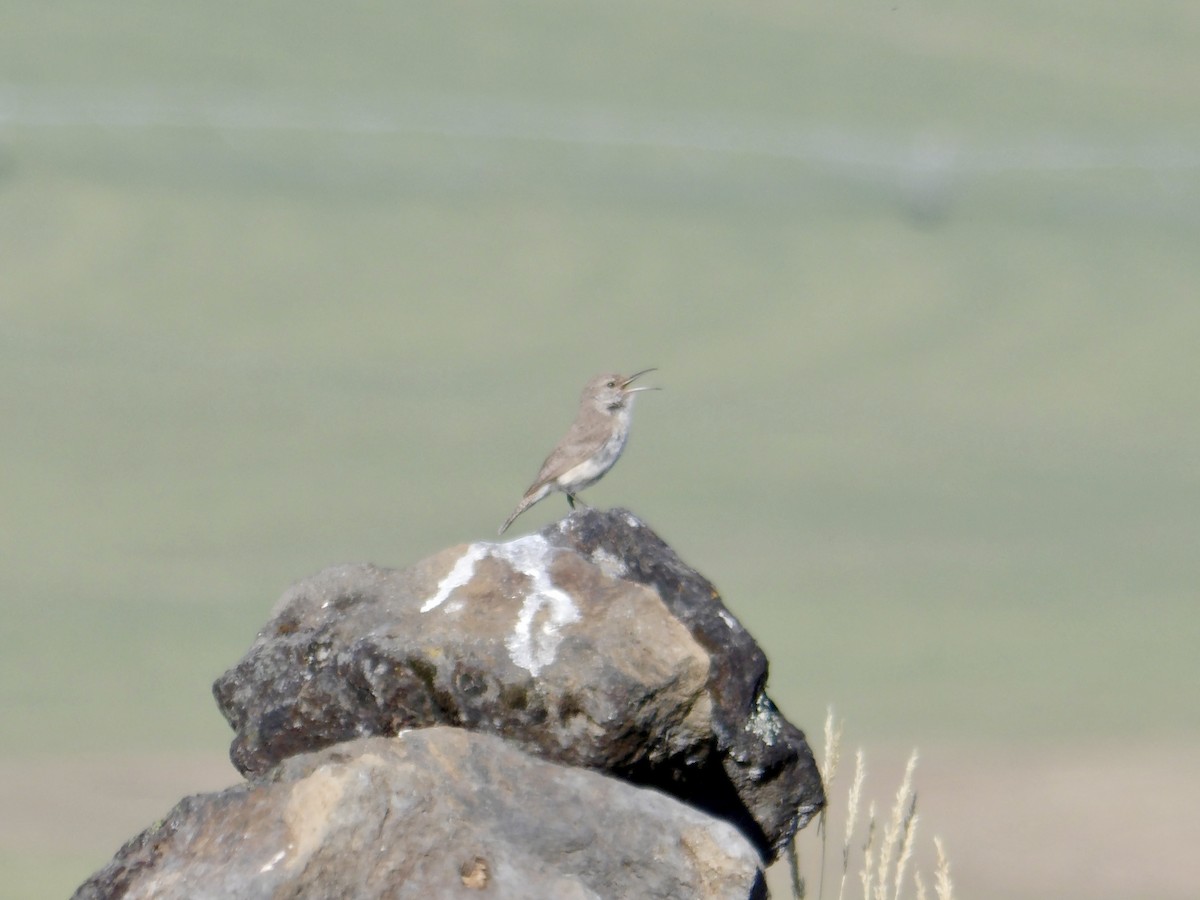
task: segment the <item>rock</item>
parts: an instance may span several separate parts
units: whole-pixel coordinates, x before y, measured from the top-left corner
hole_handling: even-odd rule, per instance
[[[402,571],[359,565],[334,567],[295,585],[284,596],[243,660],[213,685],[218,704],[236,732],[230,758],[243,773],[260,773],[293,755],[359,737],[443,724],[498,735],[546,759],[595,770],[656,787],[735,823],[770,860],[824,803],[820,778],[803,734],[779,713],[763,691],[768,668],[762,651],[721,602],[716,590],[629,512],[584,510],[538,533],[505,543],[476,543],[446,550]]]
[[[610,512],[571,516],[543,532],[553,545],[569,548],[625,579],[650,587],[711,658],[705,690],[712,699],[712,724],[717,750],[716,757],[738,800],[727,808],[704,800],[713,778],[690,800],[738,822],[752,833],[756,828],[765,853],[773,860],[799,828],[824,807],[825,799],[820,775],[803,732],[780,714],[765,692],[768,670],[767,658],[754,640],[724,606],[713,584],[683,562],[664,541],[626,510],[617,509]]]
[[[364,738],[293,758],[242,786],[182,800],[164,820],[127,843],[110,864],[78,889],[74,900],[254,898],[431,900],[477,896],[526,900],[583,898],[764,898],[766,894],[759,855],[737,829],[660,793],[597,774],[535,759],[496,737],[436,726],[390,738]]]

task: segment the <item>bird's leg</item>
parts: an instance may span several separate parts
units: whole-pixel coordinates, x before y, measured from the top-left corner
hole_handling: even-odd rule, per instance
[[[575,509],[575,498],[573,494],[567,491],[566,496],[570,509],[573,510]]]

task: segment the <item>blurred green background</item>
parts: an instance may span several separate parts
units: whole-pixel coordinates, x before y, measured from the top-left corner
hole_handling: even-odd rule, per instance
[[[770,655],[772,696],[816,739],[831,701],[866,745],[957,747],[958,759],[1104,746],[1142,773],[1159,755],[1199,763],[1200,551],[1200,5],[1185,3],[890,3],[572,2],[111,4],[8,2],[0,13],[0,580],[4,603],[0,701],[0,897],[64,896],[181,795],[235,779],[223,762],[230,734],[209,695],[211,681],[241,656],[287,584],[337,561],[406,565],[450,544],[491,537],[573,414],[580,386],[594,372],[659,366],[622,463],[586,499],[633,509],[711,580]],[[1144,895],[1071,873],[1024,896],[1180,896],[1132,849],[1125,859]],[[949,823],[942,827],[966,897],[1011,897],[1012,884]],[[61,773],[121,770],[154,814],[122,818],[120,789],[106,806]],[[566,511],[554,498],[522,517],[515,530],[533,530]],[[1123,786],[1095,784],[1110,801],[1106,830],[1119,822]],[[140,788],[139,772],[166,764],[171,774]]]

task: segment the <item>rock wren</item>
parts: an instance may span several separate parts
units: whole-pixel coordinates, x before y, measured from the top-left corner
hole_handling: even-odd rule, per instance
[[[584,388],[575,420],[566,434],[545,460],[538,474],[518,505],[498,531],[501,535],[519,515],[554,491],[565,492],[570,507],[574,510],[576,494],[599,480],[617,461],[628,438],[634,394],[641,391],[658,389],[649,387],[629,387],[635,379],[656,369],[650,368],[638,372],[628,378],[615,374],[602,374],[591,379]]]

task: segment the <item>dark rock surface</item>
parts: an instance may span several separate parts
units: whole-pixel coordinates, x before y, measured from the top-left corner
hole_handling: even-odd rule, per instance
[[[247,784],[182,800],[165,819],[126,844],[111,863],[78,889],[74,900],[256,898],[432,900],[480,896],[508,900],[656,897],[662,900],[728,900],[765,897],[760,858],[739,830],[662,794],[590,772],[540,761],[498,738],[450,728],[428,728],[391,738],[366,738],[292,758]]]
[[[366,735],[392,735],[403,729],[444,725],[495,734],[545,759],[606,772],[636,783],[653,785],[736,824],[770,860],[824,803],[820,778],[803,734],[780,715],[764,692],[767,668],[761,649],[722,604],[716,590],[629,512],[583,510],[535,534],[504,543],[476,543],[449,549],[402,571],[362,565],[331,568],[290,588],[242,661],[213,685],[219,706],[236,731],[230,758],[244,774],[262,773],[288,757]]]
[[[688,800],[741,823],[748,832],[757,828],[772,860],[799,827],[803,827],[825,802],[820,776],[803,732],[780,714],[765,692],[768,670],[767,658],[752,637],[725,608],[714,585],[681,560],[664,541],[627,510],[616,509],[609,512],[571,516],[543,532],[552,544],[572,549],[602,566],[615,567],[621,578],[650,587],[711,658],[705,691],[712,697],[712,725],[717,753],[710,763],[719,765],[751,821],[745,820],[732,797],[728,808],[687,793]],[[709,791],[723,779],[709,774],[702,790]]]

